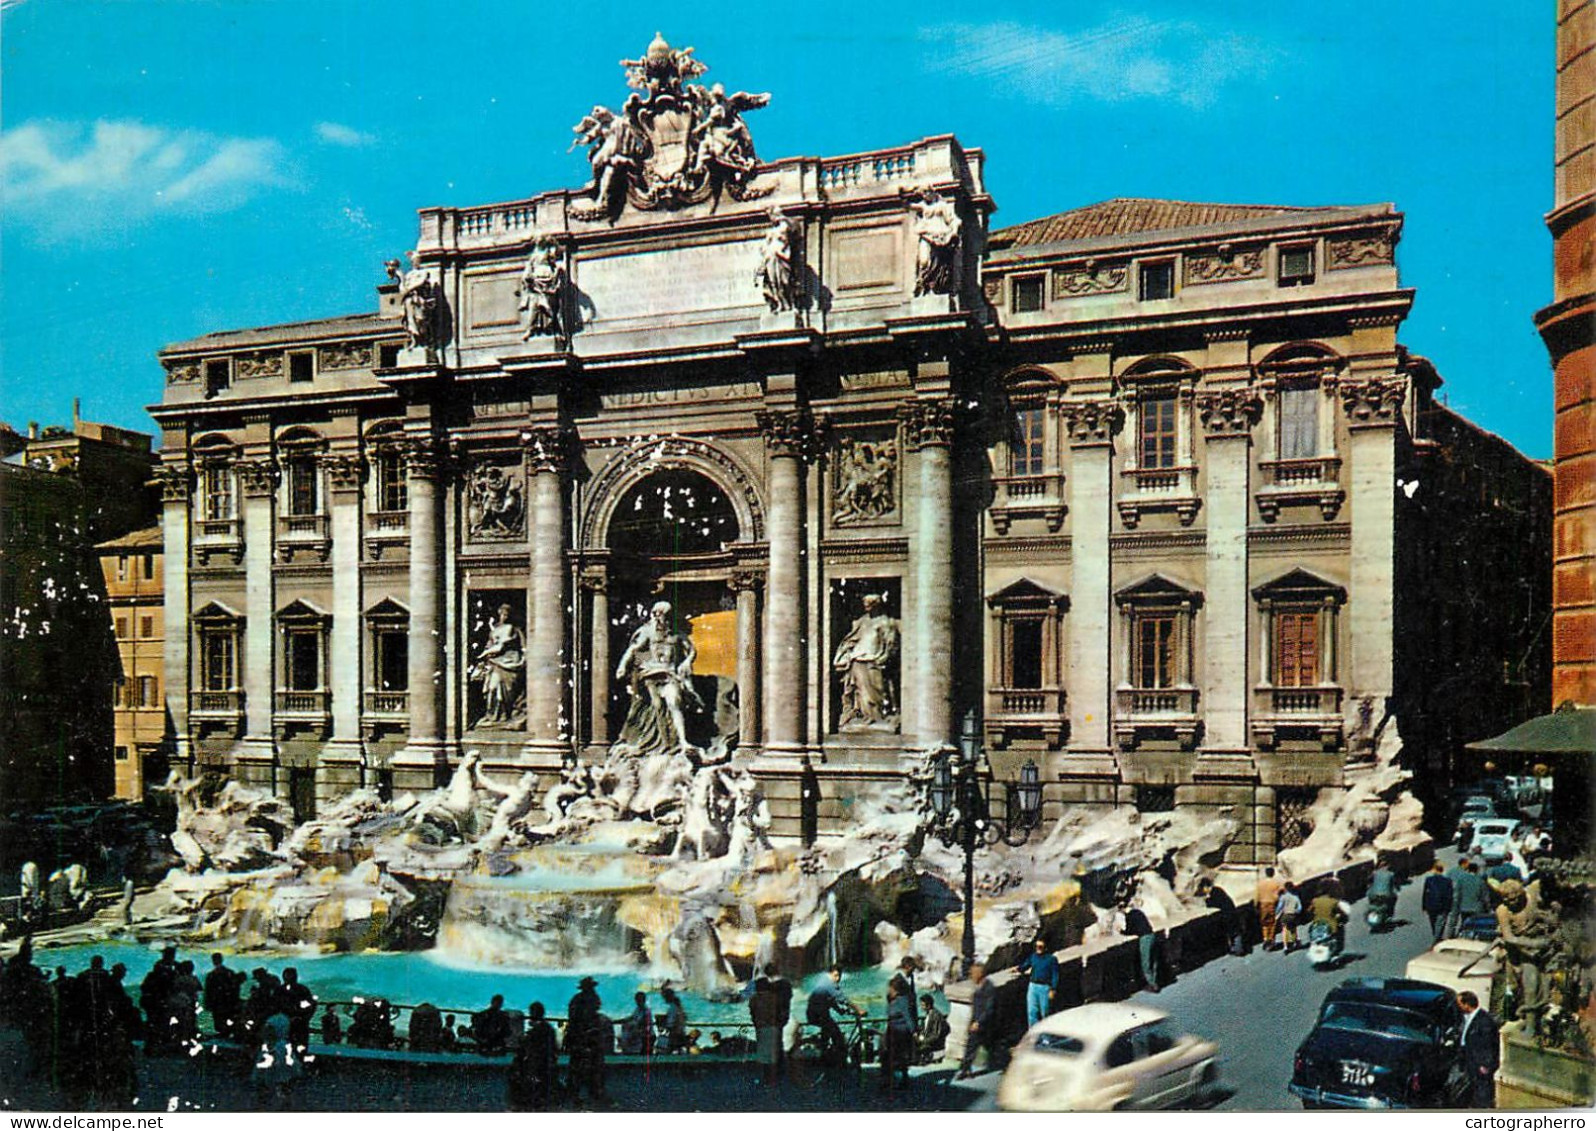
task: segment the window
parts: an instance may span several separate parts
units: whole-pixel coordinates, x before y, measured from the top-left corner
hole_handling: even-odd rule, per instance
[[[144,553],[141,557],[141,573],[144,580],[154,580],[154,553]]]
[[[1308,285],[1315,281],[1314,262],[1314,251],[1310,244],[1288,247],[1282,247],[1279,252],[1277,280],[1279,286],[1284,287]]]
[[[1012,620],[1009,627],[1009,673],[1008,686],[1018,689],[1034,689],[1043,687],[1043,653],[1044,623],[1039,617]]]
[[[403,628],[381,627],[374,631],[374,670],[376,678],[376,689],[384,691],[403,691],[408,689],[408,634]]]
[[[1281,687],[1311,687],[1319,684],[1319,664],[1318,611],[1296,612],[1281,611],[1275,614],[1276,631],[1275,635],[1276,655],[1274,685]]]
[[[119,639],[127,639],[129,623],[127,616],[119,616],[115,618],[115,636]]]
[[[138,695],[137,706],[144,708],[153,708],[159,706],[158,682],[155,676],[149,675],[140,675],[138,679]]]
[[[1136,1057],[1134,1041],[1134,1033],[1125,1033],[1114,1040],[1110,1045],[1105,1054],[1105,1066],[1109,1068],[1123,1067],[1131,1063]]]
[[[321,632],[319,627],[307,627],[293,626],[285,631],[285,689],[300,691],[318,690],[320,686],[320,658]]]
[[[1139,406],[1139,466],[1144,469],[1169,469],[1176,466],[1177,439],[1177,398],[1172,394],[1161,394],[1141,399]]]
[[[1135,808],[1142,813],[1154,813],[1173,812],[1176,807],[1176,788],[1171,785],[1138,785],[1135,789]]]
[[[312,351],[290,352],[288,356],[289,370],[289,379],[291,383],[308,383],[313,381],[315,369],[315,355]]]
[[[287,461],[286,504],[288,514],[294,516],[311,516],[319,513],[317,470],[314,458],[309,456],[299,456]]]
[[[116,567],[116,579],[119,581],[126,581],[128,577],[129,556],[125,554],[118,556]]]
[[[1283,460],[1313,458],[1319,454],[1319,425],[1318,410],[1320,391],[1318,385],[1297,383],[1281,388],[1279,395],[1279,458]]]
[[[384,368],[393,368],[398,365],[400,348],[399,343],[384,343],[379,346],[379,367]]]
[[[1140,301],[1152,301],[1172,298],[1174,293],[1174,260],[1164,260],[1142,263],[1139,268],[1138,281],[1138,297]]]
[[[403,459],[400,453],[390,448],[378,451],[375,479],[377,498],[376,503],[378,511],[390,512],[403,511],[408,508],[408,492]]]
[[[1015,476],[1037,476],[1043,474],[1045,441],[1044,436],[1045,409],[1040,406],[1026,406],[1017,409],[1012,416],[1011,455],[1011,474]]]
[[[128,758],[128,748],[124,746],[115,746],[115,759],[118,761],[126,761]]]
[[[220,465],[212,465],[205,468],[202,479],[203,511],[206,520],[221,521],[233,519],[235,512],[234,489],[234,477],[231,468]]]
[[[1133,618],[1133,650],[1135,686],[1139,688],[1166,688],[1174,686],[1176,680],[1175,647],[1176,631],[1175,616],[1171,613],[1142,613]]]
[[[228,691],[236,688],[235,669],[236,629],[218,627],[201,630],[201,678],[204,691]]]
[[[1044,278],[1041,274],[1014,277],[1011,282],[1011,312],[1016,313],[1028,313],[1040,311],[1044,308]]]
[[[139,621],[140,629],[139,634],[141,638],[148,639],[153,638],[155,634],[154,629],[154,620],[153,616],[142,616]]]
[[[225,391],[230,386],[230,365],[227,359],[213,359],[205,362],[204,368],[206,397],[214,397]]]

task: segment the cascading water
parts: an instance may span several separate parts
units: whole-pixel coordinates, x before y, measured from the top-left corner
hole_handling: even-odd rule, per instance
[[[828,969],[839,965],[838,949],[838,912],[836,895],[835,891],[828,891],[826,895],[827,935],[826,960]]]

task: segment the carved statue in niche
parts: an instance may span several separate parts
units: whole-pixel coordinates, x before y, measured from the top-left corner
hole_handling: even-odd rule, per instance
[[[689,636],[675,631],[670,624],[671,604],[661,600],[652,606],[649,619],[635,631],[617,666],[615,679],[626,682],[632,699],[619,741],[641,754],[664,751],[693,749],[688,737],[686,711],[701,713],[706,708],[691,682],[696,651]]]
[[[473,469],[468,483],[467,516],[468,535],[475,540],[487,540],[517,538],[524,532],[525,512],[522,485],[518,476],[502,467],[491,464],[480,464]]]
[[[508,603],[499,605],[485,639],[475,653],[469,675],[470,680],[481,683],[483,712],[471,725],[511,727],[525,718],[524,684],[525,660],[525,638],[521,629],[514,621],[511,607]]]
[[[833,668],[841,675],[841,710],[838,730],[895,729],[898,722],[898,662],[900,643],[900,625],[898,620],[885,614],[883,597],[874,593],[863,596],[863,613],[854,620],[849,632],[839,644],[833,660]]]
[[[841,525],[882,518],[896,510],[897,472],[898,456],[895,441],[858,441],[843,436],[839,441],[837,482],[833,500],[833,521]]]
[[[795,309],[799,304],[802,287],[798,250],[801,226],[796,218],[786,216],[778,206],[769,209],[770,226],[766,232],[761,251],[761,263],[755,278],[772,313]]]
[[[526,325],[524,341],[543,334],[560,338],[565,336],[561,311],[566,279],[565,271],[559,260],[559,246],[549,237],[539,237],[532,246],[517,289],[520,310]]]
[[[954,200],[932,190],[909,202],[914,215],[913,228],[918,241],[915,295],[953,293],[957,283],[957,263],[962,227]]]
[[[398,298],[402,313],[408,348],[433,349],[437,344],[439,288],[430,271],[420,266],[418,251],[413,250],[407,253],[410,263],[410,270],[401,272],[399,261],[390,259],[385,265],[390,278],[399,283]]]

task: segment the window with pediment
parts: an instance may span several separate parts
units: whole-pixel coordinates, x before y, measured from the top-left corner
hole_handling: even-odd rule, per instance
[[[238,652],[244,626],[243,617],[215,601],[194,614],[192,619],[198,639],[199,671],[198,676],[200,689],[209,692],[232,692],[239,688]]]

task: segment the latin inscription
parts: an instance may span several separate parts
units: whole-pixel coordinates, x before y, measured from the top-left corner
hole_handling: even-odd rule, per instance
[[[597,322],[745,308],[761,304],[761,295],[753,279],[759,265],[760,245],[755,241],[736,242],[644,252],[585,260],[578,263],[576,284],[581,295],[592,304],[592,322]]]
[[[605,408],[629,408],[686,403],[759,398],[764,393],[760,382],[740,382],[735,384],[711,386],[691,386],[621,392],[604,395],[601,400]]]

